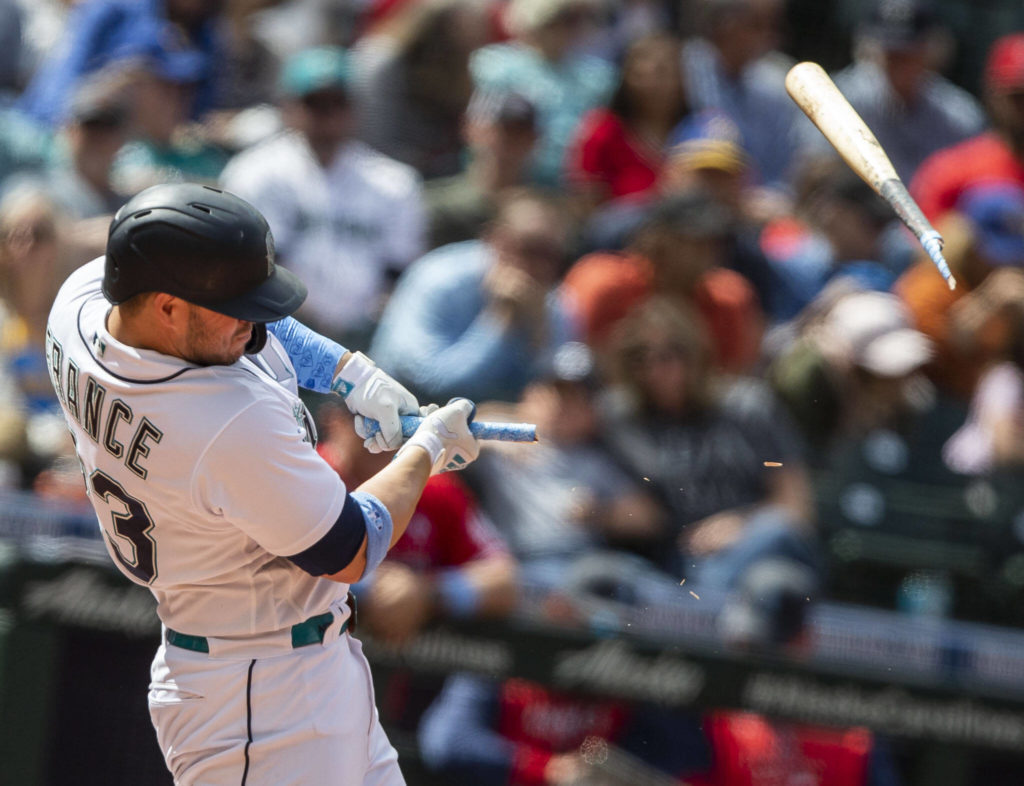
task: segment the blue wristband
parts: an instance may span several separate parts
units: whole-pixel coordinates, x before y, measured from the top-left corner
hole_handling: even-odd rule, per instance
[[[437,584],[438,592],[441,603],[450,616],[454,618],[465,618],[476,612],[480,603],[479,591],[465,576],[459,569],[450,569],[440,573],[437,578]]]
[[[268,330],[282,343],[295,369],[299,386],[308,390],[330,394],[333,377],[338,363],[347,350],[339,344],[317,333],[290,316],[282,320],[267,325]]]
[[[361,507],[366,523],[367,540],[366,555],[366,566],[362,575],[363,580],[384,560],[390,548],[393,531],[393,522],[390,514],[386,507],[374,495],[361,491],[355,491],[350,495]]]

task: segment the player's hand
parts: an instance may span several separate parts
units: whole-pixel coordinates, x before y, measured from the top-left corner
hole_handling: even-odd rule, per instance
[[[475,414],[475,405],[467,399],[459,398],[451,401],[445,406],[430,412],[423,420],[415,433],[401,449],[399,453],[416,446],[425,449],[431,458],[432,464],[431,474],[463,469],[478,457],[480,448],[477,440],[469,430],[469,425]]]
[[[341,395],[350,411],[355,414],[355,429],[358,435],[364,439],[364,447],[372,453],[396,450],[402,445],[400,415],[418,415],[420,410],[417,397],[379,368],[364,354],[355,352],[334,378],[332,389]],[[365,424],[366,417],[377,421],[380,427],[373,436],[369,436]]]

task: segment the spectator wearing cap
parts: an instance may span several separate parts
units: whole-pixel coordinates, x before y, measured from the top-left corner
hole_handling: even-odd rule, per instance
[[[697,309],[711,338],[713,362],[717,368],[734,372],[748,371],[759,357],[764,317],[751,284],[744,276],[726,268],[730,222],[729,211],[699,190],[687,190],[665,197],[654,205],[624,252],[594,252],[577,261],[567,273],[561,290],[589,345],[604,349],[615,325],[655,293]]]
[[[415,170],[374,150],[354,138],[355,120],[351,89],[352,63],[346,50],[327,47],[302,51],[286,61],[281,75],[282,109],[287,129],[236,156],[223,172],[222,186],[250,201],[268,218],[282,263],[301,275],[310,291],[301,313],[306,322],[353,350],[364,349],[392,281],[423,250],[425,223],[421,180]]]
[[[937,152],[923,162],[910,184],[910,191],[926,215],[933,223],[950,210],[954,210],[963,192],[973,185],[990,180],[1006,180],[1024,186],[1024,33],[1012,33],[997,40],[989,50],[983,76],[984,97],[992,129],[946,149]]]
[[[804,121],[785,90],[784,79],[791,61],[773,50],[777,43],[783,0],[702,0],[696,7],[699,36],[688,41],[683,48],[683,68],[688,99],[694,110],[716,109],[728,114],[738,126],[752,163],[752,175],[760,184],[776,187],[786,181],[798,143],[796,124]]]
[[[680,68],[680,44],[674,36],[658,33],[639,38],[630,45],[625,54],[619,84],[608,105],[590,112],[581,121],[570,149],[567,163],[569,184],[582,195],[587,207],[606,201],[642,195],[655,188],[665,161],[666,140],[688,110]]]
[[[372,147],[397,160],[412,166],[426,179],[456,175],[462,168],[462,119],[472,93],[472,81],[468,66],[470,53],[488,42],[486,9],[475,0],[425,0],[401,6],[358,42],[352,52],[358,76],[355,85],[359,109],[359,137]]]
[[[909,307],[916,327],[929,336],[936,344],[936,356],[928,371],[941,390],[966,400],[973,394],[981,372],[996,359],[1006,357],[1013,339],[1015,322],[1024,296],[1024,189],[1016,182],[994,181],[975,184],[962,191],[954,210],[946,214],[937,226],[946,241],[944,253],[957,277],[957,290],[950,291],[940,276],[938,283],[929,276],[923,260],[907,271],[895,284],[894,290]]]
[[[615,69],[604,60],[577,51],[593,19],[596,0],[511,0],[506,7],[505,21],[512,38],[509,42],[485,46],[474,53],[469,63],[476,88],[484,90],[514,91],[526,96],[537,108],[540,139],[532,161],[531,178],[537,185],[556,186],[564,180],[566,152],[578,123],[586,112],[605,103],[614,89]]]
[[[527,185],[529,159],[537,140],[536,112],[532,103],[520,94],[504,91],[495,93],[477,92],[469,104],[463,125],[468,161],[463,172],[448,178],[439,178],[425,183],[425,198],[428,215],[429,247],[434,248],[451,243],[479,238],[494,215],[501,194],[504,190]]]
[[[371,347],[373,357],[422,398],[438,402],[460,394],[477,401],[515,401],[538,373],[541,364],[551,349],[572,337],[572,326],[553,288],[562,270],[568,243],[568,220],[564,208],[551,198],[531,190],[518,190],[504,196],[495,218],[483,238],[436,248],[412,265],[400,280],[383,313]]]
[[[76,4],[65,30],[63,41],[55,48],[55,54],[41,66],[19,102],[20,108],[38,122],[56,128],[65,118],[77,83],[85,76],[113,63],[125,61],[153,60],[159,63],[164,75],[177,81],[186,73],[196,82],[188,107],[188,116],[197,117],[218,105],[219,73],[224,49],[218,26],[222,0],[164,0],[95,0]]]
[[[40,179],[39,184],[56,202],[69,219],[77,220],[111,216],[127,198],[114,187],[111,178],[115,158],[127,140],[130,117],[130,106],[120,84],[100,76],[93,76],[83,82],[73,98],[68,119],[61,131],[56,153],[49,169]]]
[[[768,376],[811,450],[813,464],[826,464],[829,451],[869,430],[892,425],[897,417],[912,411],[910,393],[933,354],[932,341],[912,327],[910,315],[904,304],[892,293],[861,290],[854,287],[832,288],[816,302],[814,317],[804,321],[795,341],[773,363]]]
[[[203,80],[203,62],[199,59],[160,52],[123,71],[121,77],[129,81],[132,106],[132,137],[119,153],[114,163],[112,179],[118,191],[129,196],[158,183],[187,181],[214,184],[229,158],[223,150],[206,139],[201,126],[190,123],[190,108]],[[118,68],[116,64],[110,68],[116,73]]]
[[[470,477],[480,490],[481,502],[523,566],[524,578],[546,584],[557,584],[577,560],[605,549],[628,549],[640,551],[664,540],[665,514],[659,504],[616,461],[602,441],[604,429],[599,410],[600,381],[592,351],[582,342],[569,342],[558,347],[544,365],[539,377],[527,387],[514,411],[498,412],[494,416],[537,423],[540,444],[498,446],[481,456],[483,462]]]
[[[876,0],[875,6],[859,30],[854,52],[855,62],[835,75],[836,84],[875,134],[902,179],[908,183],[924,159],[941,149],[958,143],[981,132],[985,125],[984,113],[979,103],[966,91],[952,84],[934,69],[940,27],[928,0]],[[815,127],[803,123],[802,154],[833,154],[832,147]]]

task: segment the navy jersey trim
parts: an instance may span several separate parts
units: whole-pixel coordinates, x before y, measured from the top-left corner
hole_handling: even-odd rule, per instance
[[[303,551],[287,558],[303,570],[314,576],[330,575],[339,572],[352,562],[358,554],[366,534],[366,519],[363,511],[357,500],[347,493],[341,513],[331,528],[319,541]]]
[[[87,339],[82,331],[82,312],[93,298],[89,298],[81,304],[76,320],[76,326],[79,337],[91,357],[109,375],[121,381],[137,384],[157,384],[169,381],[188,371],[198,368],[194,366],[187,366],[167,376],[156,379],[140,379],[123,376],[114,372],[102,363],[93,351],[92,343]]]
[[[241,786],[245,786],[250,765],[249,750],[253,741],[252,728],[252,704],[251,700],[252,680],[253,670],[257,659],[252,659],[248,669],[246,693],[246,711],[247,739],[244,750],[244,767],[241,782]]]

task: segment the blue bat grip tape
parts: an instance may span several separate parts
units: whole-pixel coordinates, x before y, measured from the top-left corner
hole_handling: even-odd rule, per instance
[[[470,431],[477,439],[519,442],[537,442],[536,425],[527,423],[504,423],[475,421],[470,424]],[[403,437],[411,437],[422,421],[421,416],[404,415],[400,417]],[[379,424],[371,419],[366,419],[365,424],[367,431],[367,436],[373,436],[379,429]]]

